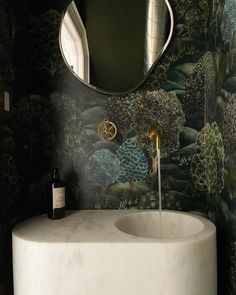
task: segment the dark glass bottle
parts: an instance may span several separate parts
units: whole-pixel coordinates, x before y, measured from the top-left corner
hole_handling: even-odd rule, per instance
[[[54,168],[53,171],[52,179],[51,180],[48,184],[48,217],[52,219],[57,219],[65,217],[65,186],[64,182],[60,179],[60,173],[58,168]]]

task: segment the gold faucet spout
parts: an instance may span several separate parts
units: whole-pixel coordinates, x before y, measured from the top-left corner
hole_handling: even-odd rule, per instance
[[[156,149],[160,150],[161,146],[161,138],[163,134],[163,130],[161,126],[158,123],[157,125],[150,127],[148,131],[148,137],[155,142],[155,145]]]

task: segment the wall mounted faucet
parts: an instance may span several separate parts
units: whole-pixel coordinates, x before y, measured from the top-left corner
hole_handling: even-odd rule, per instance
[[[152,140],[154,141],[156,150],[160,150],[161,144],[161,138],[163,134],[163,129],[160,124],[156,124],[158,125],[155,125],[149,128],[148,133],[148,137]]]

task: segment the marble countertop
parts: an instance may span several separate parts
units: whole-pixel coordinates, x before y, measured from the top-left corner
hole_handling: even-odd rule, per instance
[[[167,241],[158,239],[152,239],[128,234],[119,230],[115,225],[115,223],[120,217],[129,215],[137,212],[137,210],[128,211],[126,210],[79,210],[75,211],[68,211],[65,218],[54,220],[48,219],[46,214],[33,217],[22,222],[14,228],[13,233],[14,238],[26,241],[41,243],[109,243],[118,242],[127,243],[151,243],[170,242],[172,240]],[[208,221],[199,217],[205,225],[204,231],[199,234],[191,236],[187,238],[178,241],[183,242],[188,240],[195,239],[200,235],[204,237],[209,234],[209,229]],[[178,242],[177,240],[173,240],[172,242]],[[183,211],[182,214],[186,214]]]
[[[15,227],[13,231],[13,236],[23,240],[46,243],[62,243],[66,242],[71,243],[84,243],[91,242],[95,243],[110,242],[144,242],[142,241],[150,242],[150,239],[133,236],[122,232],[117,229],[114,222],[120,217],[128,214],[132,214],[132,212],[125,210],[78,210],[76,211],[67,211],[65,218],[54,220],[48,219],[46,214],[33,217],[22,222]]]

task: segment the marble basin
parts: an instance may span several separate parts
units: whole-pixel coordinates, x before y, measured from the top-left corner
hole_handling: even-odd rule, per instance
[[[217,295],[217,289],[216,234],[215,226],[206,219],[191,214],[168,211],[162,213],[162,227],[160,231],[160,217],[157,211],[133,211],[105,210],[103,211],[78,211],[68,212],[66,218],[58,220],[50,220],[44,215],[38,216],[25,221],[18,225],[13,231],[13,257],[14,295],[131,295]]]
[[[169,240],[173,241],[183,239],[190,239],[194,236],[195,240],[197,234],[201,236],[201,233],[204,229],[204,222],[196,216],[175,212],[165,211],[160,212],[139,212],[135,214],[130,214],[122,217],[117,220],[115,224],[118,229],[125,233],[141,237],[162,240]]]

